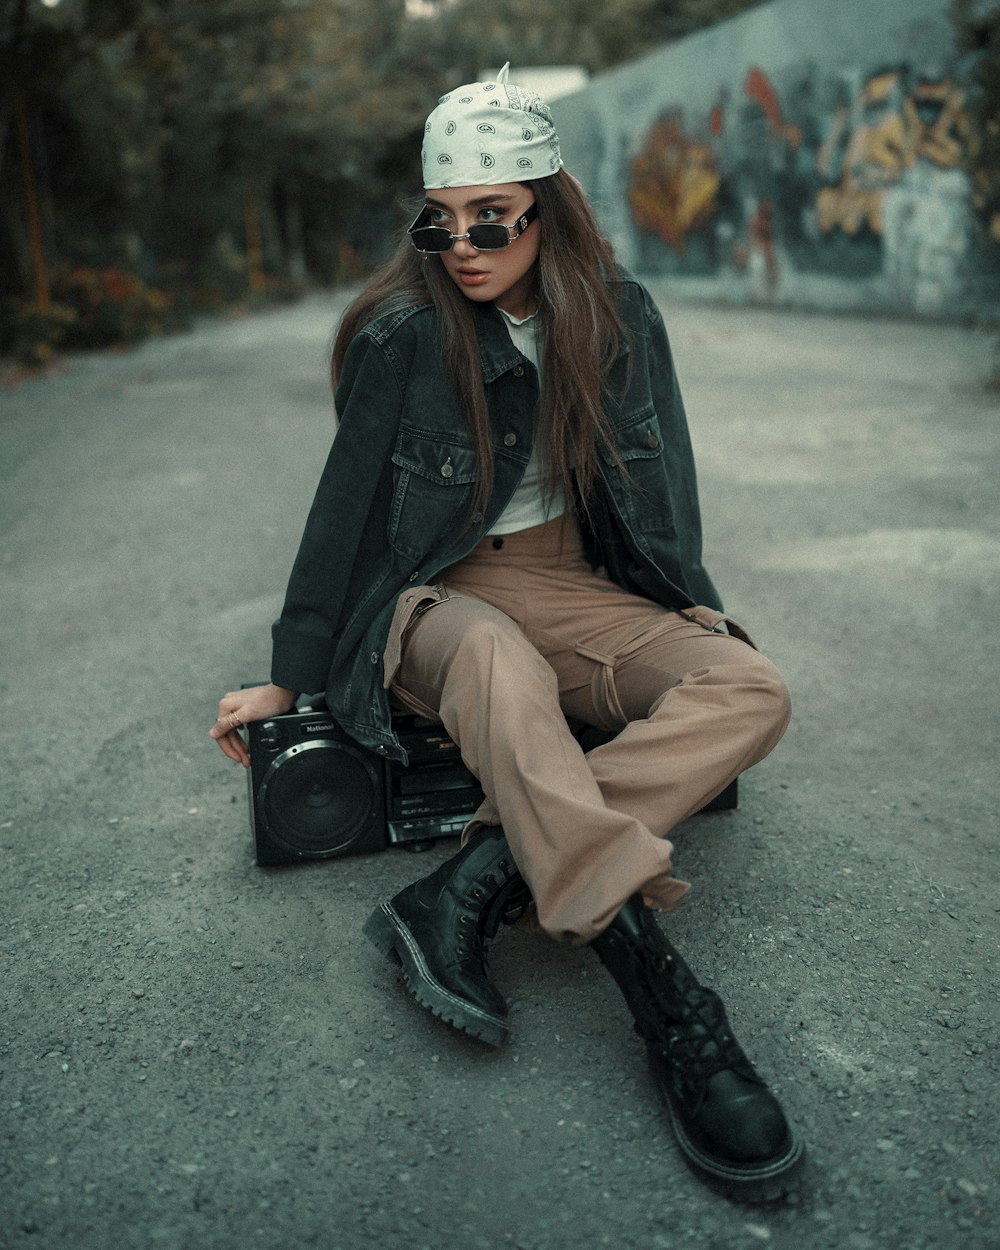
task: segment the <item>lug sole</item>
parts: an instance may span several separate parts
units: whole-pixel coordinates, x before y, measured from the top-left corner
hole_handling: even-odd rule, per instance
[[[668,1095],[657,1080],[657,1086],[668,1112],[679,1148],[689,1166],[726,1197],[739,1202],[754,1205],[778,1202],[799,1187],[806,1155],[802,1142],[793,1133],[789,1147],[783,1154],[757,1164],[741,1166],[737,1163],[728,1163],[704,1152],[690,1139]]]
[[[418,1003],[444,1022],[494,1047],[502,1047],[509,1035],[509,1026],[504,1019],[484,1011],[456,995],[433,976],[420,948],[408,927],[390,903],[382,903],[370,914],[363,927],[364,936],[385,956],[399,965],[404,983]]]

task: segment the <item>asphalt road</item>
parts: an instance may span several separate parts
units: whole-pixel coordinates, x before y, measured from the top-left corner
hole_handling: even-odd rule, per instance
[[[513,1042],[496,1053],[451,1032],[416,1008],[359,932],[368,910],[450,851],[441,845],[419,858],[401,849],[280,870],[255,867],[248,833],[245,778],[206,737],[221,692],[268,673],[269,630],[332,428],[325,359],[339,300],[320,296],[292,308],[208,326],[122,354],[73,357],[52,375],[0,386],[0,645],[2,652],[0,747],[0,1249],[135,1249],[554,1250],[783,1247],[789,1250],[996,1250],[998,1221],[998,622],[1000,618],[1000,410],[986,388],[990,340],[961,327],[665,305],[699,459],[709,566],[731,609],[788,676],[796,705],[792,727],[772,757],[743,778],[739,810],[695,817],[676,833],[678,874],[695,884],[668,930],[702,977],[721,991],[739,1036],[807,1138],[811,1163],[798,1201],[773,1209],[742,1209],[707,1191],[681,1163],[617,994],[593,955],[506,931],[494,952],[494,976],[513,1004]]]

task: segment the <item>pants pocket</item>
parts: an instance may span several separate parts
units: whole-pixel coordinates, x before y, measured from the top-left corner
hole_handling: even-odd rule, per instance
[[[618,691],[617,674],[623,664],[649,647],[654,648],[668,627],[670,618],[677,624],[677,617],[710,633],[730,636],[756,650],[753,640],[739,624],[726,614],[703,605],[697,605],[656,622],[614,650],[604,651],[582,643],[575,644],[576,654],[592,662],[595,666],[590,683],[591,717],[597,728],[618,732],[629,723],[631,717]],[[669,669],[664,666],[664,684],[661,690],[650,691],[650,703],[664,693],[671,683],[665,679]]]
[[[424,613],[451,596],[443,585],[409,587],[397,600],[383,656],[384,666],[384,688],[389,689],[397,676],[400,666],[406,635]]]
[[[576,653],[592,661],[596,664],[591,681],[590,696],[596,728],[611,731],[619,731],[625,726],[627,720],[617,695],[614,678],[614,669],[617,657],[605,655],[591,648],[577,644]]]
[[[599,722],[596,727],[604,730],[619,731],[629,723],[629,718],[618,696],[615,679],[616,667],[643,649],[651,641],[657,638],[662,630],[662,625],[658,622],[610,654],[581,643],[576,644],[575,649],[577,654],[591,661],[596,665],[591,681],[591,700],[594,711]]]
[[[742,626],[726,613],[701,605],[697,605],[690,608],[680,610],[679,614],[688,620],[699,625],[710,632],[723,633],[727,632],[753,648],[758,650],[752,638]],[[722,624],[726,628],[719,628]]]

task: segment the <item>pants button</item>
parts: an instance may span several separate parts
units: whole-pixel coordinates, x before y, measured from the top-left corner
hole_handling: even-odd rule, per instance
[[[501,537],[497,537],[493,539],[492,545],[495,550],[501,550],[504,546],[504,539]]]

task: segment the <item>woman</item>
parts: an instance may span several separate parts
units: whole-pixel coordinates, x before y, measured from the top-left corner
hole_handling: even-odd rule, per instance
[[[726,616],[702,564],[698,501],[686,421],[662,320],[644,288],[618,270],[581,188],[563,168],[550,111],[537,97],[506,83],[506,66],[496,82],[468,84],[445,96],[427,121],[422,155],[426,200],[396,254],[347,311],[336,340],[332,367],[340,426],[309,517],[274,636],[272,684],[225,695],[211,733],[228,756],[249,763],[239,726],[291,710],[298,692],[322,689],[338,722],[361,743],[386,756],[405,758],[390,720],[394,706],[443,722],[487,796],[453,858],[375,910],[364,931],[385,954],[397,960],[416,1000],[453,1026],[496,1046],[508,1036],[507,1005],[486,972],[486,948],[502,917],[533,901],[540,927],[557,940],[591,945],[625,994],[685,1157],[709,1181],[748,1202],[778,1198],[792,1186],[804,1155],[780,1108],[733,1038],[719,997],[700,985],[660,929],[651,908],[670,911],[688,887],[672,876],[668,832],[774,747],[788,722],[788,695],[780,675]],[[617,735],[586,754],[567,726],[567,715]]]

